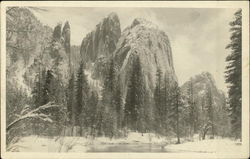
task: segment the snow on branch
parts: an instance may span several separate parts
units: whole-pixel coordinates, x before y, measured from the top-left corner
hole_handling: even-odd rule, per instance
[[[53,122],[53,121],[49,116],[49,115],[42,113],[39,111],[45,110],[51,108],[56,108],[60,106],[55,104],[54,104],[51,102],[48,103],[39,107],[28,112],[24,114],[21,114],[18,119],[15,120],[7,126],[6,131],[8,131],[15,125],[21,121],[25,119],[32,118],[34,118],[42,120],[48,122]],[[26,110],[26,107],[25,108]]]

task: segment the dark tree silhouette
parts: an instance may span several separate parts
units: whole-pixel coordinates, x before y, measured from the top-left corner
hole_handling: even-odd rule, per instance
[[[229,114],[231,119],[232,131],[233,135],[237,138],[241,138],[241,121],[242,111],[241,113],[242,105],[242,94],[241,90],[242,86],[242,76],[241,78],[242,70],[241,66],[242,62],[242,11],[241,9],[234,14],[235,18],[234,21],[230,22],[231,29],[229,30],[232,32],[230,37],[231,41],[230,44],[227,45],[226,49],[230,49],[231,53],[227,56],[226,60],[227,64],[225,73],[226,83],[228,83],[229,92],[228,90],[228,92],[230,112]]]
[[[139,113],[142,106],[143,108],[144,100],[145,88],[145,84],[143,80],[143,75],[140,60],[138,56],[134,61],[133,64],[132,71],[128,87],[125,105],[125,116],[124,121],[126,126],[131,129],[133,130],[137,130],[138,129]]]

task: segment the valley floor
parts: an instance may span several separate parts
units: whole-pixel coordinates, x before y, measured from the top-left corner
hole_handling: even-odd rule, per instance
[[[240,153],[241,149],[241,143],[227,138],[221,139],[223,138],[209,139],[200,141],[194,138],[194,141],[187,141],[187,139],[181,139],[182,144],[175,144],[176,140],[175,138],[165,138],[157,136],[153,134],[147,134],[135,133],[130,133],[127,138],[111,139],[103,137],[99,137],[95,139],[82,137],[52,137],[30,136],[21,138],[19,142],[14,145],[18,147],[17,151],[24,152],[170,152],[174,153],[178,152],[203,153],[225,153],[236,154]]]

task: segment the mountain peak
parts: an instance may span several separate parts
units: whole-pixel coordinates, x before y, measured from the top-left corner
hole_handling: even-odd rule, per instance
[[[208,79],[213,83],[215,84],[215,81],[212,74],[209,72],[203,72],[199,75],[197,75],[202,77]]]
[[[121,75],[121,80],[125,89],[127,88],[128,80],[129,75],[130,77],[132,67],[131,66],[136,57],[139,57],[141,61],[141,65],[143,69],[144,74],[144,78],[147,84],[147,88],[151,93],[154,91],[156,80],[156,74],[157,68],[160,68],[162,72],[168,74],[169,78],[174,81],[178,81],[177,80],[174,69],[173,63],[172,52],[171,48],[170,43],[166,34],[162,31],[158,29],[157,25],[145,19],[141,18],[137,18],[133,20],[132,24],[125,29],[122,33],[122,35],[118,42],[116,46],[116,51],[114,52],[115,60]]]
[[[210,87],[218,92],[218,89],[216,85],[216,81],[214,79],[213,75],[209,72],[205,71],[207,72],[201,72],[201,73],[196,75],[192,77],[188,81],[184,83],[182,87],[185,88],[186,88],[191,81],[191,79],[195,86],[196,84],[198,88],[199,87],[200,90],[202,88],[204,90],[205,90],[209,87]]]
[[[132,28],[136,26],[145,26],[143,27],[158,29],[158,26],[150,21],[147,20],[143,18],[136,18],[132,23],[131,28]]]
[[[111,12],[107,17],[110,19],[119,19],[117,13],[113,12]]]
[[[201,73],[201,75],[206,76],[211,76],[213,75],[209,72],[205,71]]]
[[[106,57],[112,54],[116,47],[116,44],[121,34],[121,31],[119,18],[117,14],[113,12],[112,12],[104,18],[101,22],[97,24],[95,29],[91,32],[87,34],[85,38],[84,37],[81,46],[80,54],[81,54],[83,59],[87,62],[95,62],[96,59],[100,57]]]
[[[66,29],[70,28],[70,25],[68,21],[66,21],[64,27]]]

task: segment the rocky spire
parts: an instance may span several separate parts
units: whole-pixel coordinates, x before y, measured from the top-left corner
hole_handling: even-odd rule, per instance
[[[121,35],[120,22],[118,17],[116,13],[111,13],[106,17],[98,24],[96,26],[95,30],[89,33],[83,40],[81,46],[80,52],[82,57],[85,61],[86,62],[94,62],[98,59],[97,58],[110,56],[116,48],[116,44]]]
[[[64,40],[63,39],[65,51],[68,56],[69,62],[69,73],[71,76],[73,67],[72,64],[72,57],[70,47],[71,49],[70,40],[70,36],[71,34],[70,29],[70,25],[68,21],[66,21],[62,31],[62,36]]]
[[[68,21],[67,20],[63,28],[62,35],[64,39],[64,46],[67,54],[70,54],[70,26]]]

